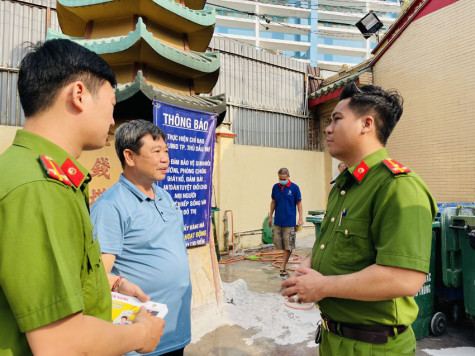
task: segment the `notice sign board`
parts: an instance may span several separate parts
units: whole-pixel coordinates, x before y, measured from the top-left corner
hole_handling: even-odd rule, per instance
[[[156,183],[161,187],[166,190],[181,209],[184,217],[185,239],[187,247],[203,245],[209,243],[211,212],[212,179],[215,133],[217,118],[217,114],[191,110],[154,100],[154,124],[161,128],[167,136],[167,143],[169,150],[170,163],[165,180]]]

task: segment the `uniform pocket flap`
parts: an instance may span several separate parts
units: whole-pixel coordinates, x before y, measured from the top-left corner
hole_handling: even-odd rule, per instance
[[[369,234],[369,230],[370,226],[368,220],[344,217],[342,219],[341,226],[336,226],[335,231],[339,232],[347,236],[357,236],[363,238],[367,238]]]

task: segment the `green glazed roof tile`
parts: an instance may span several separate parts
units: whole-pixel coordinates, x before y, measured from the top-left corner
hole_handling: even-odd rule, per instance
[[[204,53],[180,50],[162,43],[158,40],[154,38],[152,33],[147,31],[146,27],[141,18],[139,18],[135,31],[131,31],[128,35],[99,39],[87,39],[68,36],[50,29],[48,30],[47,39],[62,38],[70,39],[104,57],[109,54],[106,59],[110,65],[116,64],[113,59],[119,56],[110,55],[125,52],[137,51],[135,61],[140,61],[141,47],[135,45],[143,41],[157,54],[156,58],[144,58],[143,62],[162,70],[183,76],[183,71],[186,70],[189,77],[194,79],[200,77],[204,74],[208,74],[218,72],[220,67],[220,59],[218,51]],[[135,52],[133,53],[127,53],[127,57],[133,57]]]

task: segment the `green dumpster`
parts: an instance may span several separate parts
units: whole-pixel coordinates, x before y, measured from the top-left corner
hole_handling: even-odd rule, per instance
[[[426,277],[426,280],[418,293],[414,298],[419,308],[419,311],[416,320],[413,322],[412,326],[416,339],[419,339],[428,336],[430,331],[437,336],[443,334],[446,329],[447,320],[445,314],[439,312],[434,314],[435,284],[436,246],[436,242],[440,237],[441,226],[440,222],[436,221],[432,223],[432,233],[431,252],[429,272]]]
[[[305,221],[314,223],[315,227],[315,234],[316,238],[319,234],[321,229],[321,224],[323,220],[325,212],[325,210],[314,210],[312,211],[308,211],[309,217],[308,215]]]
[[[442,221],[446,229],[445,242],[442,238],[442,262],[443,268],[442,273],[446,287],[463,287],[463,294],[464,298],[465,312],[469,318],[475,319],[475,206],[462,206],[460,205],[455,208],[448,208],[443,211],[442,216]]]

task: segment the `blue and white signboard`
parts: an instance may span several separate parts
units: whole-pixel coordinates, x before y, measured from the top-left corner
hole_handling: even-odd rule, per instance
[[[203,245],[209,243],[211,213],[212,180],[215,133],[217,118],[217,114],[191,110],[154,100],[154,124],[161,128],[167,136],[167,144],[169,148],[170,163],[165,180],[157,183],[170,194],[183,213],[185,230],[185,239],[187,247]]]

